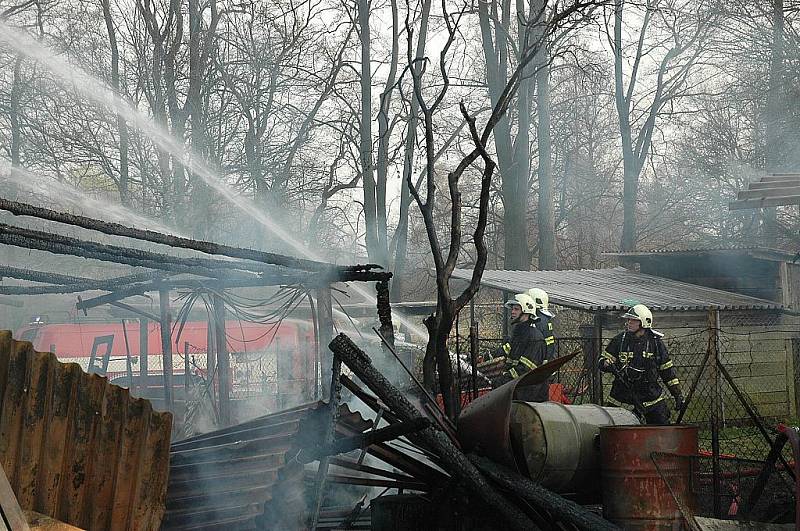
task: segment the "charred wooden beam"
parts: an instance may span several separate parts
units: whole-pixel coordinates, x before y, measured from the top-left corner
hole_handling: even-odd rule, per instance
[[[223,278],[243,277],[243,270],[257,273],[272,272],[267,266],[243,262],[193,257],[180,257],[132,248],[103,244],[60,235],[2,224],[0,224],[0,243],[66,254],[147,267],[151,269],[164,269],[190,273],[192,269],[203,276]],[[51,249],[70,249],[66,252],[58,252]],[[229,270],[224,272],[216,270]]]
[[[322,457],[336,455],[367,447],[373,444],[390,441],[402,436],[417,432],[430,426],[430,419],[419,417],[414,419],[393,424],[386,427],[354,436],[339,439],[329,444],[301,450],[297,457],[298,462],[305,464],[318,460]]]
[[[381,267],[374,264],[347,266],[342,267],[318,261],[295,258],[273,253],[236,247],[164,234],[154,231],[134,228],[116,223],[107,222],[87,217],[63,213],[1,198],[0,199],[0,209],[8,211],[16,215],[28,216],[80,227],[112,235],[127,237],[180,248],[190,249],[210,254],[215,254],[307,271],[367,271]]]
[[[502,514],[513,529],[526,530],[537,529],[532,520],[518,507],[499,494],[459,449],[442,432],[430,427],[419,432],[419,438],[438,454],[441,466],[471,490],[473,494],[498,510]],[[425,416],[373,366],[368,356],[344,334],[339,334],[330,344],[331,350],[385,403],[405,421]]]
[[[483,472],[505,489],[510,490],[536,507],[547,511],[556,516],[562,522],[571,524],[581,530],[589,530],[598,531],[605,530],[610,531],[619,529],[618,527],[574,502],[566,499],[511,470],[485,457],[470,454],[468,459]]]
[[[268,278],[262,285],[301,282],[321,286],[338,281],[381,281],[391,279],[391,273],[379,271],[330,271],[319,273],[300,272],[282,267],[193,257],[177,257],[165,254],[88,242],[74,238],[0,224],[0,243],[30,249],[40,250],[57,254],[69,255],[146,268],[220,279],[249,279]],[[302,278],[302,281],[286,281],[285,278]],[[260,273],[264,277],[258,277],[253,273]],[[42,293],[55,293],[52,291],[45,291]]]
[[[0,266],[0,277],[6,277],[37,282],[57,284],[76,284],[88,281],[91,279],[51,273],[43,272],[27,269],[18,268],[7,266]]]
[[[98,283],[107,283],[114,286],[122,286],[134,283],[157,279],[163,277],[164,273],[157,271],[148,271],[124,276],[105,279],[94,279],[86,277],[77,277],[48,272],[44,272],[7,266],[0,266],[0,277],[8,277],[36,282],[55,284],[76,284],[93,282]]]
[[[160,271],[151,271],[107,279],[95,279],[22,269],[5,266],[0,266],[0,277],[8,277],[36,282],[47,282],[55,285],[45,286],[0,286],[0,292],[9,295],[26,295],[66,293],[76,293],[81,291],[100,290],[109,291],[128,286],[135,283],[162,278],[166,274]]]

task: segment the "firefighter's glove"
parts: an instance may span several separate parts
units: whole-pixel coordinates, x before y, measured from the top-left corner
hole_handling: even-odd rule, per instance
[[[678,394],[674,397],[675,401],[676,412],[680,413],[684,409],[685,405],[683,397],[679,394]]]
[[[673,397],[675,401],[676,412],[681,412],[685,406],[684,400],[682,394],[678,385],[669,386],[669,390]]]

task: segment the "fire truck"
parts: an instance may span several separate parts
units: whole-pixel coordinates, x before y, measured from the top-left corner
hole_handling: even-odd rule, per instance
[[[137,396],[151,399],[157,408],[163,397],[163,351],[159,324],[150,322],[140,335],[140,320],[108,322],[79,321],[68,323],[52,323],[44,316],[36,316],[14,334],[17,339],[31,342],[36,350],[54,353],[60,361],[77,363],[88,372],[104,375],[113,383],[132,389]],[[264,324],[232,320],[226,322],[226,342],[229,355],[231,388],[233,399],[262,398],[265,405],[278,407],[310,396],[314,391],[316,359],[316,349],[313,327],[304,320],[285,319],[280,324]],[[206,382],[211,387],[219,377],[208,366],[210,335],[207,321],[189,321],[172,327],[171,336],[174,396],[182,401],[189,383]],[[146,343],[139,340],[146,335]]]

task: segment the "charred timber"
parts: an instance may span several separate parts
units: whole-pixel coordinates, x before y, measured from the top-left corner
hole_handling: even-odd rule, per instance
[[[367,447],[373,444],[390,441],[402,436],[408,435],[429,427],[431,423],[429,419],[423,417],[419,417],[409,421],[405,421],[372,431],[354,436],[339,439],[332,443],[322,446],[302,450],[296,458],[300,463],[305,464],[318,460],[322,457],[336,455]]]
[[[93,279],[85,277],[77,277],[48,272],[44,272],[27,269],[16,268],[8,266],[0,266],[0,277],[6,277],[44,283],[54,284],[73,285],[92,284],[98,286],[107,286],[111,289],[114,289],[135,283],[151,280],[163,277],[164,273],[157,271],[150,271],[112,278],[106,279]],[[91,288],[94,289],[106,289],[102,287]]]
[[[165,266],[174,265],[212,270],[226,269],[231,270],[244,270],[259,273],[270,270],[259,264],[251,264],[243,262],[193,257],[179,257],[137,249],[98,243],[56,234],[0,224],[0,238],[7,239],[12,236],[16,236],[29,242],[40,242],[39,246],[34,248],[45,250],[40,245],[58,245],[73,249],[69,254],[81,256],[91,253],[98,255],[108,255],[126,259],[125,263],[131,264],[135,262],[143,263],[156,262]],[[212,275],[206,274],[202,276],[221,276],[221,272]],[[143,267],[158,268],[151,265],[145,265]],[[18,245],[13,242],[9,245]]]
[[[28,216],[80,227],[111,235],[127,237],[180,248],[190,249],[210,254],[215,254],[307,271],[367,271],[381,267],[374,264],[347,266],[336,266],[318,261],[295,258],[273,253],[236,247],[164,234],[154,231],[134,228],[86,217],[59,212],[9,200],[0,198],[0,209],[8,211],[15,215]]]
[[[504,489],[508,489],[535,506],[553,514],[559,521],[573,525],[580,530],[605,531],[619,530],[617,526],[586,509],[580,505],[544,488],[527,478],[485,457],[470,454],[468,459],[483,472]]]
[[[313,278],[320,286],[339,281],[384,281],[391,278],[391,273],[379,271],[327,271],[319,273],[307,273],[278,266],[270,267],[258,264],[191,257],[178,257],[136,249],[132,249],[85,241],[69,237],[0,224],[0,243],[59,254],[76,256],[104,261],[167,271],[221,279],[259,279],[255,274],[237,270],[244,269],[278,279],[274,281],[267,280],[260,285],[285,283],[283,278],[307,278],[306,282]]]
[[[497,509],[514,529],[523,530],[537,529],[532,520],[520,509],[498,493],[480,472],[450,440],[446,435],[431,426],[419,432],[419,439],[429,446],[439,457],[441,466],[471,490],[474,495],[485,501],[488,505]],[[423,416],[419,410],[373,366],[368,356],[344,334],[339,334],[329,345],[330,349],[388,406],[403,420],[411,420]]]

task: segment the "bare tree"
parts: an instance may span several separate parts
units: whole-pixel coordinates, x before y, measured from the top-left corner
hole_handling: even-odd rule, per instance
[[[639,178],[648,156],[659,116],[680,97],[709,34],[713,15],[701,2],[692,13],[693,2],[679,5],[663,5],[657,0],[648,0],[643,7],[642,20],[636,22],[632,47],[625,38],[625,8],[628,3],[624,0],[614,0],[613,13],[613,37],[609,37],[615,65],[615,99],[618,116],[623,158],[623,228],[621,246],[622,251],[634,250],[637,242],[636,225],[636,212]],[[649,102],[641,108],[637,103],[643,96],[637,84],[646,61],[659,51],[664,51],[656,67],[654,86],[644,89],[649,95]],[[630,73],[626,75],[625,62],[630,59]],[[662,35],[648,36],[649,32],[662,31]]]
[[[448,341],[457,313],[475,296],[487,261],[487,252],[484,237],[488,217],[490,189],[496,164],[487,149],[493,132],[513,102],[520,87],[525,81],[524,72],[529,63],[536,57],[541,41],[524,38],[525,47],[520,50],[519,61],[499,93],[491,114],[480,132],[475,117],[469,113],[464,102],[460,104],[461,115],[468,126],[474,146],[447,175],[447,183],[449,207],[448,240],[444,246],[439,237],[440,221],[436,217],[437,192],[434,132],[434,118],[447,93],[450,83],[447,60],[449,50],[459,32],[459,27],[468,5],[456,14],[447,13],[447,3],[443,0],[441,10],[448,38],[439,56],[439,74],[441,87],[430,97],[426,97],[423,82],[424,70],[408,69],[413,79],[414,94],[419,103],[423,124],[426,165],[424,198],[409,177],[407,184],[422,216],[436,272],[437,305],[435,313],[424,320],[429,336],[423,367],[425,383],[431,387],[435,379],[434,366],[438,374],[439,387],[442,393],[447,415],[454,419],[459,414],[459,402],[451,365]],[[452,292],[450,282],[454,270],[458,265],[463,241],[461,180],[468,168],[480,160],[482,164],[477,221],[472,236],[475,253],[472,276],[466,288],[457,295]],[[574,15],[586,13],[595,3],[574,1],[552,15],[543,34],[547,34]],[[410,67],[426,59],[412,56],[412,30],[407,21],[408,44],[407,53]]]

